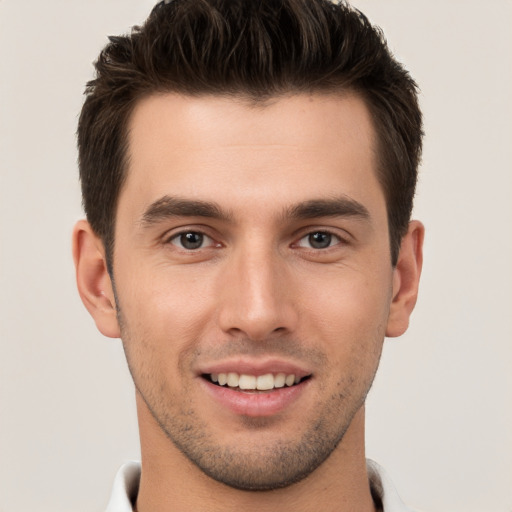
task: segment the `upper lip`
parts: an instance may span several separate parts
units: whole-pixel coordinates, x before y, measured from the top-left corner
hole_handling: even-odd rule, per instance
[[[287,375],[293,374],[297,377],[302,378],[311,375],[312,372],[301,366],[295,363],[274,358],[268,358],[259,360],[244,358],[235,359],[231,358],[228,360],[224,360],[202,365],[198,373],[201,375],[208,374],[231,373],[229,372],[258,376],[268,374],[274,374],[283,373]]]

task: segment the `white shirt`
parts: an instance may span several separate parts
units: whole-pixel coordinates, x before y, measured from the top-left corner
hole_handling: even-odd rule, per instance
[[[111,496],[106,512],[133,512],[133,505],[137,496],[141,471],[140,463],[136,462],[130,462],[123,465],[116,475]],[[405,506],[398,495],[391,481],[381,466],[374,462],[368,459],[367,462],[367,469],[373,496],[381,500],[383,509],[383,512],[412,512],[412,510]]]

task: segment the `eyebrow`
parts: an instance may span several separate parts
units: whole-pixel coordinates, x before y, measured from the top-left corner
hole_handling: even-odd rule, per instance
[[[285,213],[285,217],[303,220],[322,217],[357,217],[363,220],[370,220],[370,214],[367,208],[359,202],[346,196],[341,196],[330,199],[314,199],[303,202],[289,208]]]
[[[166,195],[152,203],[143,213],[141,223],[145,228],[172,217],[199,217],[210,218],[225,221],[232,221],[232,214],[223,210],[217,203],[207,201],[186,199]],[[291,219],[304,220],[323,217],[358,217],[364,220],[370,220],[370,214],[367,208],[357,201],[345,196],[342,196],[330,199],[314,199],[299,203],[288,208],[283,212],[282,220]]]
[[[223,211],[216,203],[200,200],[192,200],[173,197],[166,195],[152,203],[144,212],[142,216],[142,222],[143,226],[150,226],[166,219],[176,217],[203,217],[217,219],[226,221],[231,219],[231,215]]]

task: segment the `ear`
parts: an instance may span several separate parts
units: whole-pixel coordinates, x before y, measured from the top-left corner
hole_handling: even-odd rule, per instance
[[[77,285],[80,296],[85,306],[93,318],[99,331],[106,336],[114,338],[120,337],[120,331],[117,319],[115,298],[112,283],[107,269],[104,246],[100,238],[96,235],[87,221],[81,220],[75,226],[72,237],[73,257],[75,265]]]
[[[411,221],[407,232],[402,241],[397,264],[393,272],[393,294],[387,326],[386,332],[386,336],[391,337],[396,337],[402,335],[408,328],[410,316],[416,304],[420,276],[422,267],[423,255],[424,226],[418,221]]]

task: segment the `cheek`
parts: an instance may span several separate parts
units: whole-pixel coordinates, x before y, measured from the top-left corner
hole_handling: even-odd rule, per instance
[[[116,286],[119,305],[121,310],[122,336],[127,356],[133,361],[145,361],[155,369],[173,366],[174,368],[183,366],[188,354],[193,350],[211,316],[206,298],[205,287],[198,286],[191,277],[184,272],[177,276],[177,272],[146,270],[139,265],[133,267],[136,271],[122,273],[122,268],[119,269],[118,287]]]
[[[156,328],[164,325],[168,330],[168,334],[181,329],[189,329],[194,326],[196,317],[202,314],[208,305],[208,282],[186,269],[161,266],[144,268],[141,264],[132,266],[135,271],[126,272],[121,277],[123,285],[117,290],[124,299],[124,308],[127,314],[129,308],[130,318],[139,319],[147,325]]]
[[[323,390],[333,397],[342,397],[346,403],[356,402],[360,406],[373,382],[379,363],[385,334],[386,321],[388,313],[388,301],[384,295],[378,293],[371,287],[356,286],[354,290],[346,284],[340,286],[320,298],[315,306],[317,331],[317,339],[321,339],[328,364],[323,371],[323,377],[319,381]]]
[[[322,288],[316,287],[316,293],[303,294],[310,298],[304,306],[308,312],[304,316],[305,320],[312,320],[311,326],[315,325],[328,350],[333,358],[353,358],[355,354],[367,354],[371,357],[380,355],[380,347],[384,338],[389,311],[391,292],[391,270],[389,274],[385,273],[369,276],[354,272],[332,276],[327,280]],[[308,324],[303,325],[308,330]]]

